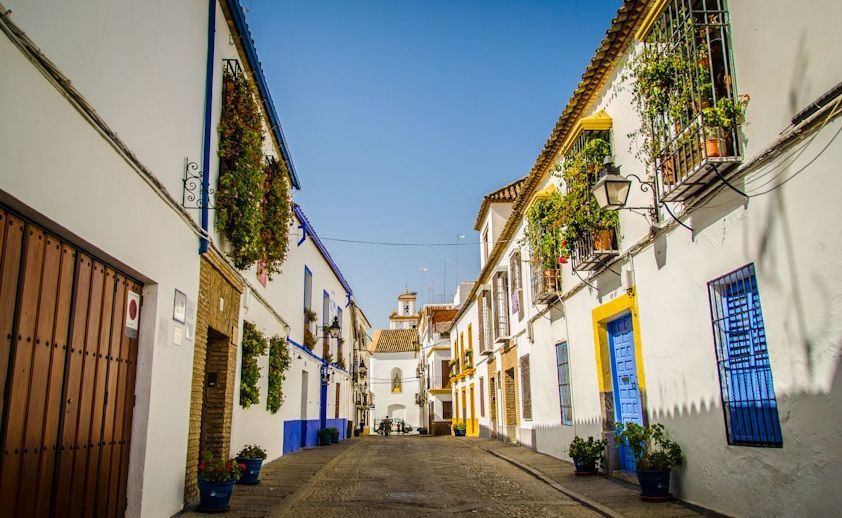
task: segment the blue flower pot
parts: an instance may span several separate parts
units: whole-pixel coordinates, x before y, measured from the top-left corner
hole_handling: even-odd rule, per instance
[[[232,495],[235,482],[233,479],[223,482],[214,482],[206,481],[200,476],[198,480],[200,499],[199,511],[220,512],[228,510],[231,496]]]
[[[455,436],[466,436],[466,429],[454,429],[454,432]]]
[[[241,475],[239,482],[241,484],[254,485],[259,483],[259,476],[263,461],[263,459],[254,459],[237,457],[236,462],[245,465],[245,469]]]
[[[641,498],[645,500],[658,501],[671,499],[669,491],[671,470],[661,471],[645,471],[637,470],[636,472],[641,489]]]
[[[574,458],[575,471],[577,475],[591,475],[596,474],[596,470],[595,461],[585,462],[581,462],[575,459]]]

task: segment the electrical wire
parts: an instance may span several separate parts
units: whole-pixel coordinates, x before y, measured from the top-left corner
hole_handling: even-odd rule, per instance
[[[361,240],[341,238],[336,238],[319,236],[319,239],[323,241],[330,241],[357,244],[388,246],[436,246],[447,247],[480,245],[480,242],[457,243],[414,242],[393,242],[383,241]],[[291,233],[290,235],[298,238],[302,237],[302,234]]]

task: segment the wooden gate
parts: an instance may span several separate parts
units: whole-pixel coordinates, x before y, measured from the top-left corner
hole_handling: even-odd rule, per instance
[[[126,335],[125,320],[128,291],[140,294],[142,285],[27,221],[0,208],[0,406],[0,445],[0,516],[123,516],[126,506],[126,490],[135,379],[137,340]]]

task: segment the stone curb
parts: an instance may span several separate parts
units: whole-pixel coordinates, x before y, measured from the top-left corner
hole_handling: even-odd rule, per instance
[[[582,494],[569,489],[551,479],[538,470],[522,463],[503,454],[479,445],[472,441],[468,440],[467,442],[473,446],[497,457],[513,465],[538,479],[574,500],[605,516],[613,518],[623,518],[624,515],[608,507],[593,500]]]

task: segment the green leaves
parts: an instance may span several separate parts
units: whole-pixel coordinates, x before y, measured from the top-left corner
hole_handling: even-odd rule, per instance
[[[569,454],[571,458],[583,464],[592,464],[597,465],[603,461],[604,455],[604,450],[606,443],[604,440],[595,439],[591,436],[588,437],[587,441],[578,436],[576,436],[569,446]]]
[[[268,382],[267,409],[274,414],[279,410],[284,398],[282,389],[285,378],[285,374],[291,363],[291,358],[287,343],[285,339],[276,335],[269,340],[269,365]]]
[[[636,423],[630,422],[625,424],[621,423],[616,426],[616,438],[631,449],[636,462],[636,469],[643,471],[666,471],[682,463],[683,457],[680,446],[675,442],[667,438],[664,426],[659,423],[644,427]]]
[[[219,126],[219,154],[221,165],[215,201],[217,215],[215,223],[217,230],[225,235],[231,245],[230,257],[238,269],[245,269],[262,259],[268,276],[278,273],[287,253],[287,233],[291,216],[291,199],[289,191],[288,174],[285,164],[272,159],[265,163],[263,152],[263,125],[252,87],[246,77],[226,70],[223,77],[224,104]]]
[[[260,370],[258,364],[258,358],[266,353],[268,342],[265,336],[256,327],[253,323],[244,320],[243,328],[240,392],[240,405],[246,408],[259,403],[259,392],[257,384],[260,376]]]

